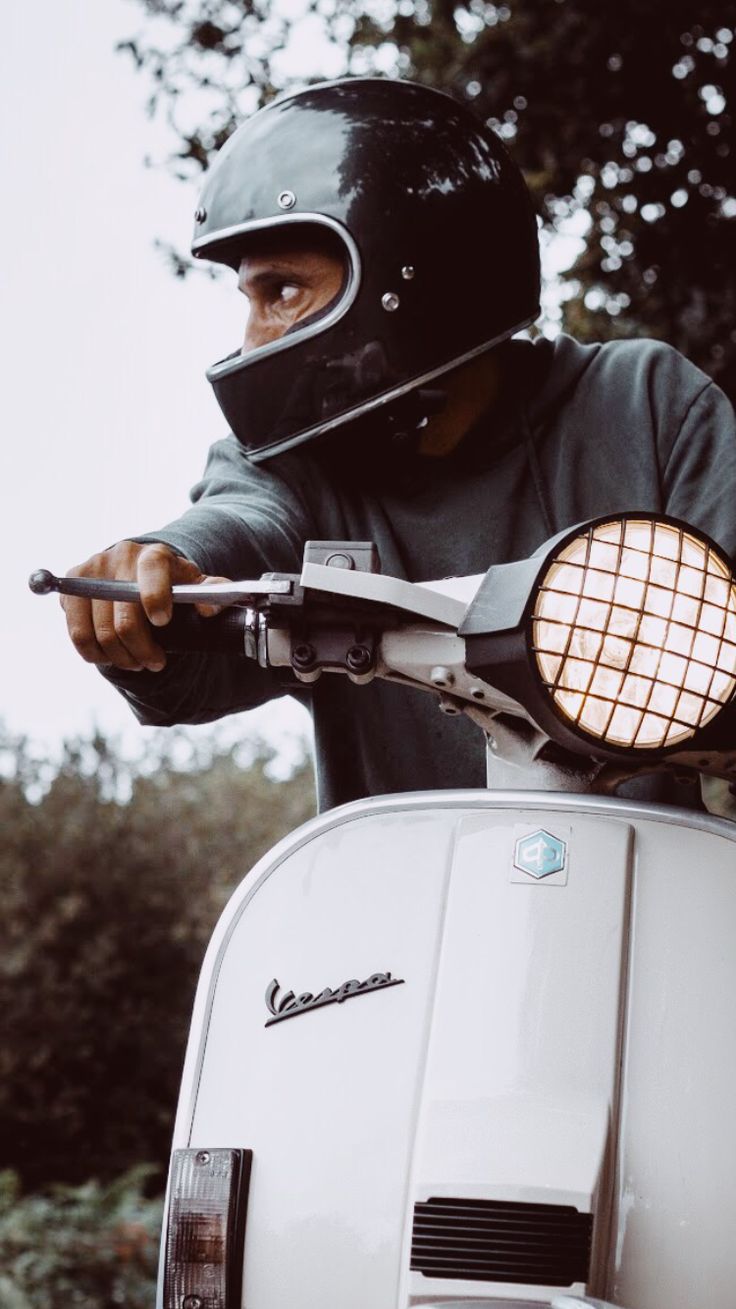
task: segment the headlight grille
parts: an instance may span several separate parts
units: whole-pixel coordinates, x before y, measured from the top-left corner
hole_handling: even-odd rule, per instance
[[[608,744],[629,748],[656,749],[681,743],[706,724],[731,697],[736,689],[736,587],[730,570],[708,543],[675,524],[635,519],[609,521],[586,530],[565,546],[546,572],[537,594],[532,619],[533,650],[541,677],[562,714],[578,728]]]

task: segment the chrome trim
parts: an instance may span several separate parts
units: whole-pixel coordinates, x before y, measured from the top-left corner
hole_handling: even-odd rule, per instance
[[[435,808],[470,811],[507,809],[522,814],[530,810],[552,810],[564,814],[589,815],[627,821],[654,821],[708,832],[736,843],[736,823],[710,814],[662,805],[631,801],[611,797],[528,791],[488,791],[475,789],[401,793],[354,801],[317,816],[283,839],[254,865],[236,888],[224,909],[213,934],[201,971],[190,1031],[199,1030],[199,1042],[191,1080],[186,1088],[189,1097],[186,1108],[179,1104],[175,1134],[175,1144],[180,1134],[191,1146],[192,1129],[216,987],[229,941],[250,901],[267,879],[294,853],[323,833],[358,819],[384,814]],[[205,993],[200,1013],[199,996],[204,989]]]
[[[537,313],[506,331],[463,354],[423,374],[363,403],[359,406],[309,429],[301,434],[278,441],[259,450],[247,451],[248,458],[256,464],[286,451],[368,413],[372,412],[481,355],[536,321]],[[211,370],[206,374],[211,379]],[[292,341],[291,335],[287,340]]]
[[[550,1309],[550,1301],[507,1299],[497,1299],[494,1295],[493,1299],[469,1299],[465,1298],[449,1300],[429,1299],[424,1295],[410,1296],[408,1302],[411,1309]],[[594,1309],[592,1301],[575,1301],[576,1305],[581,1309]],[[613,1305],[609,1309],[616,1309]]]
[[[618,797],[537,791],[489,791],[478,789],[402,793],[350,802],[312,820],[305,827],[318,824],[321,830],[344,823],[363,813],[392,812],[404,809],[415,810],[425,807],[512,809],[519,810],[545,808],[624,820],[646,820],[703,830],[736,842],[736,822],[708,813],[660,804],[623,799]],[[319,833],[302,829],[308,839]]]
[[[311,212],[283,214],[266,219],[254,220],[227,228],[194,241],[191,248],[195,258],[207,257],[206,250],[211,246],[241,236],[295,224],[321,225],[330,229],[340,238],[348,253],[348,283],[340,299],[331,312],[317,322],[253,349],[242,355],[230,356],[212,365],[206,372],[207,379],[211,382],[235,372],[265,357],[287,349],[297,341],[305,340],[330,328],[346,314],[354,302],[361,283],[362,264],[358,247],[349,231],[340,222],[327,216]]]

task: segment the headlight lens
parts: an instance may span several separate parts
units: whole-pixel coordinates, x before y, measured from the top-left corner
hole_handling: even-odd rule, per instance
[[[736,587],[730,570],[709,544],[692,533],[670,523],[631,519],[610,521],[583,532],[563,548],[542,579],[532,615],[532,641],[538,669],[559,710],[576,727],[608,744],[630,748],[656,749],[681,743],[706,724],[732,696],[736,687]]]

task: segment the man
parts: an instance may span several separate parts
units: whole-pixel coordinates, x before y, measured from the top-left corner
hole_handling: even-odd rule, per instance
[[[351,78],[286,97],[254,116],[234,134],[211,169],[195,219],[194,255],[231,266],[250,307],[243,347],[208,371],[232,434],[214,446],[191,508],[167,528],[93,556],[76,573],[139,579],[143,607],[65,600],[71,638],[84,658],[101,666],[145,723],[201,722],[264,702],[284,689],[274,674],[235,659],[164,655],[150,630],[169,621],[171,583],[299,570],[305,539],[375,539],[384,571],[413,580],[482,572],[491,564],[526,557],[554,532],[595,515],[637,509],[671,513],[704,529],[735,556],[736,425],[731,405],[710,380],[668,347],[647,341],[582,347],[567,337],[535,343],[510,339],[540,313],[536,220],[522,178],[496,137],[445,95],[407,83]],[[314,715],[320,807],[374,793],[484,784],[482,741],[470,722],[442,717],[429,697],[380,682],[359,689],[340,677],[327,677],[300,692]]]

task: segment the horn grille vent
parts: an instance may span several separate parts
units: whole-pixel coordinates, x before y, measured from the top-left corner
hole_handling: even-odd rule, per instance
[[[489,1282],[508,1282],[561,1287],[588,1282],[593,1214],[580,1212],[572,1206],[436,1197],[415,1205],[411,1261],[411,1269],[430,1277]]]

